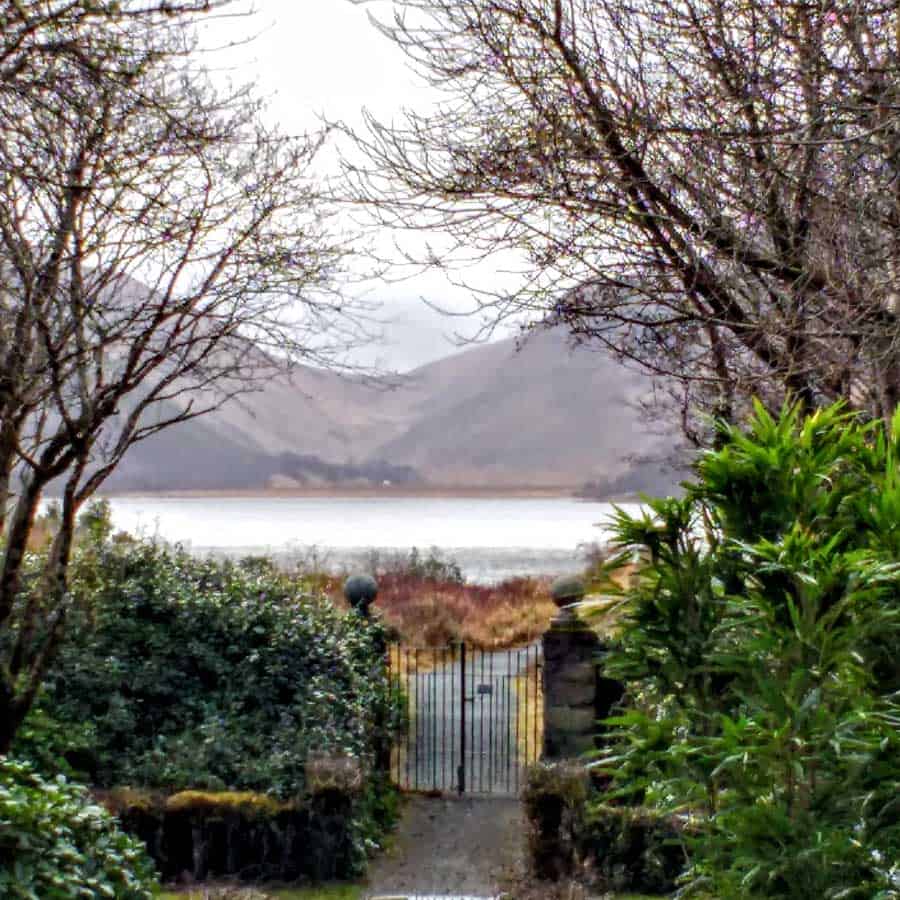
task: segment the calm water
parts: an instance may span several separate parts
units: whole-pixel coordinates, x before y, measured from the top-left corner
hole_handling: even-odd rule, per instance
[[[611,511],[611,505],[572,499],[466,498],[175,498],[171,497],[111,497],[114,525],[122,530],[184,544],[191,552],[236,555],[266,552],[286,560],[313,561],[335,569],[355,567],[372,549],[382,553],[407,553],[414,546],[424,551],[433,546],[456,560],[469,580],[488,583],[511,575],[558,574],[577,571],[583,564],[585,546],[606,541],[609,533],[602,525]]]

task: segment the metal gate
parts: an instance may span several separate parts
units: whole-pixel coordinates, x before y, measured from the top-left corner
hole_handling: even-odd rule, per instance
[[[389,659],[391,682],[402,698],[407,726],[392,755],[391,768],[395,783],[407,790],[506,795],[518,794],[525,766],[539,758],[543,739],[543,712],[540,643],[512,650],[486,651],[458,643],[441,648],[418,649],[399,644],[390,646]]]

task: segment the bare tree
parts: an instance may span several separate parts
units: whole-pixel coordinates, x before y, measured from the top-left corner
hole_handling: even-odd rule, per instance
[[[774,405],[790,393],[813,406],[839,398],[874,416],[888,416],[900,402],[897,286],[900,243],[900,80],[898,3],[886,0],[395,0],[395,18],[375,23],[444,97],[429,113],[408,112],[397,124],[370,119],[355,140],[370,162],[346,162],[362,193],[389,226],[450,233],[457,248],[488,258],[499,250],[523,251],[530,266],[518,290],[482,294],[481,304],[495,322],[508,318],[567,326],[577,339],[598,341],[673,387],[687,432],[701,443],[708,436],[696,414],[707,410],[730,419],[740,415],[753,393]]]
[[[0,81],[8,85],[15,81],[19,90],[39,89],[48,62],[67,57],[111,77],[129,66],[129,56],[117,53],[131,42],[130,32],[135,26],[179,30],[202,14],[233,14],[228,8],[234,6],[234,0],[125,0],[12,0],[5,0],[0,7]],[[85,43],[90,35],[90,47]]]
[[[298,358],[324,363],[353,327],[353,310],[344,305],[333,286],[348,248],[328,233],[327,211],[306,172],[322,138],[287,139],[261,125],[258,105],[245,89],[219,95],[191,53],[191,12],[227,3],[101,3],[78,0],[0,0],[0,439],[0,625],[0,754],[7,751],[63,635],[68,598],[67,579],[76,514],[134,443],[158,431],[209,411]],[[40,572],[27,575],[26,549],[42,495],[52,482],[62,490],[60,525]]]

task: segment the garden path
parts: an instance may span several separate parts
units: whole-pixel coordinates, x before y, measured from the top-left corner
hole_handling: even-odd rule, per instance
[[[370,870],[367,895],[402,897],[410,895],[456,897],[493,897],[498,893],[498,882],[521,868],[524,857],[525,821],[520,801],[514,798],[436,798],[414,797],[409,799],[389,850],[374,862]]]

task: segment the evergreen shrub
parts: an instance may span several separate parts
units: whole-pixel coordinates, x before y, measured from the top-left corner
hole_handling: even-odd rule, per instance
[[[91,799],[84,788],[71,783],[63,776],[45,780],[27,763],[0,756],[0,897],[25,900],[75,900],[79,898],[110,898],[114,900],[150,900],[155,894],[156,887],[153,867],[141,843],[123,833],[106,810]]]
[[[580,836],[584,829],[585,805],[588,796],[589,780],[586,770],[578,763],[564,761],[537,762],[526,770],[522,796],[523,804],[528,826],[528,851],[530,867],[534,875],[543,880],[554,880],[573,875],[579,870],[581,863],[579,852]]]
[[[627,551],[612,566],[626,565],[638,548],[646,562],[628,595],[617,648],[606,659],[607,673],[628,683],[628,710],[610,721],[614,744],[597,763],[613,780],[613,790],[603,801],[629,802],[692,818],[700,825],[686,838],[692,861],[685,890],[729,898],[764,897],[803,900],[900,898],[900,518],[900,416],[890,425],[864,423],[838,406],[804,416],[796,405],[773,417],[759,403],[747,429],[721,425],[719,447],[702,455],[684,498],[651,501],[645,514],[616,514],[617,539]]]
[[[72,597],[66,639],[48,676],[42,696],[21,730],[15,749],[37,761],[44,771],[76,771],[98,789],[127,785],[165,797],[180,791],[249,792],[292,804],[304,820],[310,854],[320,845],[342,847],[325,869],[332,877],[357,874],[392,822],[396,805],[386,776],[374,770],[378,755],[400,718],[384,669],[384,632],[380,625],[336,609],[326,598],[302,592],[297,582],[260,558],[239,562],[194,559],[183,551],[143,541],[112,539],[100,533],[80,546],[73,566]],[[338,826],[317,786],[307,784],[307,763],[316,758],[351,760],[359,783],[339,798],[344,817]],[[154,857],[170,876],[166,855],[154,844]],[[256,871],[275,870],[260,858]]]
[[[528,826],[528,855],[531,873],[541,880],[559,882],[573,877],[580,883],[605,891],[638,891],[659,894],[672,892],[685,864],[683,833],[686,825],[676,817],[655,810],[603,803],[598,798],[597,789],[582,761],[541,761],[527,770],[522,799]]]
[[[578,836],[579,853],[585,862],[585,873],[589,880],[605,890],[634,891],[655,895],[669,894],[675,889],[677,880],[685,868],[685,824],[676,816],[645,808],[594,803],[586,815]]]
[[[379,730],[390,724],[391,697],[383,667],[379,624],[362,622],[354,613],[339,613],[326,599],[297,593],[294,583],[270,566],[194,559],[186,553],[147,542],[108,543],[86,568],[78,561],[73,584],[74,603],[66,640],[48,677],[41,707],[50,711],[57,722],[79,728],[82,762],[95,786],[132,785],[169,791],[185,789],[259,791],[284,800],[304,793],[306,761],[311,754],[335,754],[371,761]],[[84,743],[91,743],[92,759],[85,760]],[[86,724],[92,735],[85,741],[83,731]]]

